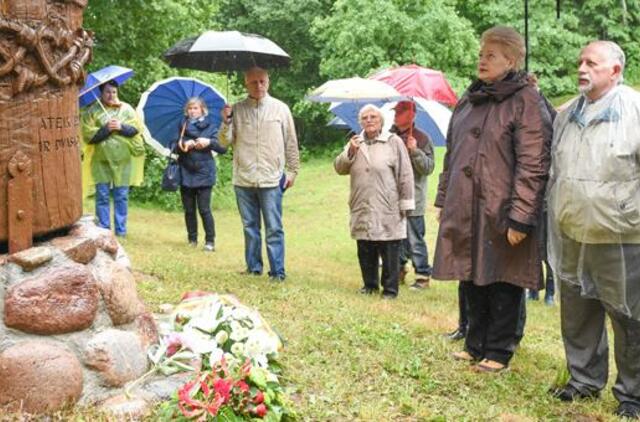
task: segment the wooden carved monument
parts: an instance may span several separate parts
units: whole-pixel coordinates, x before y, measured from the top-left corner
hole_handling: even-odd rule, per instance
[[[88,0],[0,0],[0,243],[8,242],[10,254],[31,247],[33,237],[69,226],[79,219],[82,213],[80,146],[78,103],[78,87],[84,80],[84,65],[91,59],[92,37],[81,28],[83,12]]]

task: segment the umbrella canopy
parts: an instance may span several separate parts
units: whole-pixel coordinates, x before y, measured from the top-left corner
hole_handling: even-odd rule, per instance
[[[415,126],[430,136],[435,146],[446,146],[446,133],[452,113],[448,108],[435,101],[426,100],[421,98],[415,98],[416,108]],[[342,121],[354,132],[359,132],[361,129],[357,118],[360,108],[365,104],[351,103],[339,103],[331,106],[330,111]],[[379,104],[374,104],[382,108],[385,123],[384,128],[388,128],[393,124],[395,103]]]
[[[395,88],[400,94],[416,98],[422,98],[439,102],[451,106],[455,106],[457,99],[456,95],[442,72],[411,64],[384,70],[370,76],[370,79],[381,81]]]
[[[272,41],[259,35],[243,33],[236,31],[207,31],[198,36],[180,41],[164,53],[163,57],[171,67],[184,68],[214,72],[224,72],[248,69],[255,66],[267,69],[289,66],[290,58],[285,51]]]
[[[349,125],[348,125],[340,118],[336,116],[327,123],[327,126],[337,129],[342,130],[351,130]]]
[[[365,103],[349,102],[337,102],[330,105],[329,110],[349,129],[353,132],[357,133],[362,130],[358,119],[359,110],[366,104]],[[389,122],[394,121],[392,116],[390,121],[386,114],[384,115],[385,127],[387,130],[390,126]],[[375,101],[370,103],[380,108],[386,103],[383,102],[375,102]]]
[[[353,78],[332,80],[328,81],[313,91],[306,97],[308,101],[323,102],[336,102],[381,103],[404,100],[408,98],[389,85],[379,81],[355,77]]]
[[[90,73],[87,77],[85,84],[79,92],[79,103],[80,107],[84,107],[97,100],[100,96],[99,86],[113,79],[119,86],[135,74],[133,70],[128,68],[115,65],[111,65],[94,72]]]
[[[225,98],[212,86],[194,78],[174,77],[156,82],[146,91],[142,95],[136,111],[143,117],[145,140],[155,149],[163,155],[169,155],[168,145],[178,139],[180,122],[184,119],[184,107],[189,98],[196,97],[202,98],[208,107],[209,117],[217,126],[221,123],[220,111],[226,102]]]

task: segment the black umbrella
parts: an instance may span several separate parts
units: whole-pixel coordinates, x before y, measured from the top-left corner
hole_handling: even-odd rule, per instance
[[[198,36],[181,40],[163,54],[163,58],[171,67],[192,69],[213,72],[227,72],[227,98],[228,96],[228,79],[230,71],[240,71],[249,69],[256,66],[267,69],[289,66],[290,58],[285,51],[272,41],[259,35],[232,31],[207,31]]]
[[[255,66],[267,69],[288,66],[290,62],[290,57],[285,51],[272,41],[259,35],[243,33],[236,31],[207,31],[198,36],[180,41],[164,53],[164,58],[171,67],[186,68],[214,72],[245,70]]]

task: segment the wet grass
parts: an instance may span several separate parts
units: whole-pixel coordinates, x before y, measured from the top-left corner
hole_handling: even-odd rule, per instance
[[[541,303],[529,303],[526,334],[508,372],[499,375],[475,374],[466,364],[453,361],[449,354],[460,349],[463,344],[450,342],[441,335],[457,326],[457,284],[453,282],[434,282],[428,291],[414,293],[403,287],[397,300],[392,302],[355,294],[361,283],[355,245],[348,232],[348,178],[335,175],[329,159],[306,162],[294,188],[285,195],[284,206],[288,278],[284,284],[271,284],[267,278],[239,275],[244,268],[242,231],[236,208],[216,209],[216,252],[211,254],[188,247],[182,214],[131,207],[129,236],[123,242],[136,270],[146,276],[139,277],[139,292],[149,307],[155,311],[162,303],[175,303],[183,291],[199,289],[234,294],[243,302],[257,308],[285,339],[286,345],[282,357],[286,383],[304,420],[325,421],[370,421],[491,420],[514,421],[543,420],[614,420],[611,414],[616,404],[608,389],[600,401],[565,404],[553,400],[545,391],[563,376],[564,357],[560,335],[558,307],[548,307]],[[95,420],[95,411],[81,409],[65,414],[63,419]],[[428,244],[432,253],[436,232],[436,224],[430,209],[428,213]],[[432,176],[429,181],[431,198],[438,178]]]

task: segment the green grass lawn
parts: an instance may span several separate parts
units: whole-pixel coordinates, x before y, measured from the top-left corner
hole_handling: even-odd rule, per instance
[[[382,421],[459,420],[614,420],[611,413],[617,405],[608,389],[600,401],[564,405],[550,398],[546,391],[563,372],[564,358],[560,334],[558,306],[551,308],[539,303],[529,304],[526,335],[507,373],[495,375],[473,373],[467,364],[453,361],[449,354],[462,348],[462,344],[448,342],[441,334],[457,326],[457,282],[434,282],[429,291],[414,293],[403,287],[398,300],[391,302],[357,294],[361,281],[354,242],[348,232],[348,177],[335,175],[331,161],[318,159],[305,163],[294,188],[285,194],[284,204],[287,280],[282,284],[270,284],[266,276],[258,277],[239,275],[244,268],[242,230],[236,208],[216,209],[216,253],[210,254],[188,247],[182,214],[131,207],[129,234],[124,243],[135,270],[148,275],[139,281],[139,291],[149,307],[155,311],[161,303],[176,303],[183,291],[198,289],[234,294],[243,302],[258,309],[285,339],[285,346],[282,356],[286,384],[304,420],[322,421],[351,420]],[[429,208],[427,217],[429,250],[433,252],[437,225]],[[431,203],[438,179],[433,177],[429,180]],[[76,418],[85,418],[83,411],[77,411]]]

